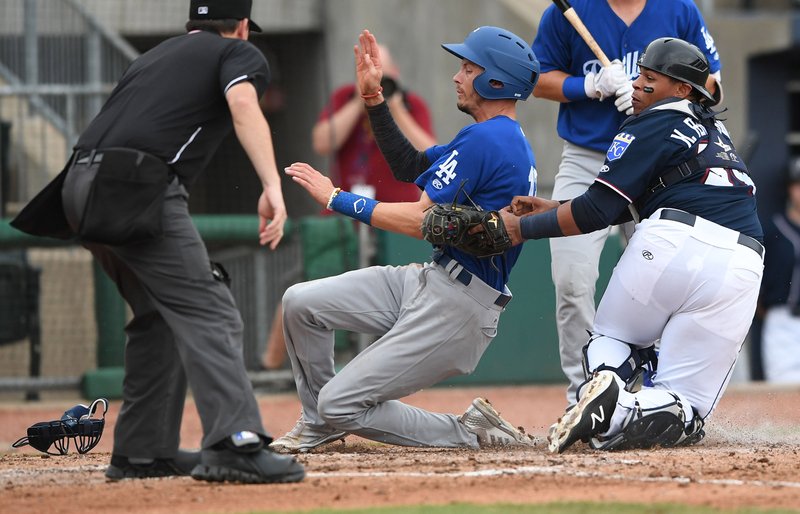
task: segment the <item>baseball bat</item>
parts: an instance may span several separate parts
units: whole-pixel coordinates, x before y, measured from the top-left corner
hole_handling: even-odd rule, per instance
[[[568,0],[551,0],[559,9],[565,17],[575,29],[604,67],[610,65],[610,61],[593,37],[571,5]]]

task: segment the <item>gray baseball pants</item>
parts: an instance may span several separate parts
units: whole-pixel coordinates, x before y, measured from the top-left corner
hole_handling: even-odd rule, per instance
[[[576,404],[576,389],[584,380],[582,350],[588,341],[595,314],[595,300],[596,282],[599,276],[599,259],[611,230],[607,228],[587,234],[550,239],[551,270],[556,296],[556,321],[562,370],[569,382],[566,394],[568,405]],[[605,159],[605,154],[564,142],[562,158],[555,180],[552,200],[568,200],[583,194],[594,181]]]
[[[408,446],[479,448],[477,438],[459,422],[456,415],[429,412],[397,400],[452,376],[472,373],[495,334],[502,308],[494,304],[499,293],[475,277],[467,287],[455,279],[463,268],[453,260],[447,269],[435,263],[414,264],[398,267],[370,267],[323,279],[297,284],[288,289],[283,298],[285,337],[306,424],[317,429],[337,429],[380,442]],[[334,329],[377,335],[378,339],[336,373],[334,369]]]

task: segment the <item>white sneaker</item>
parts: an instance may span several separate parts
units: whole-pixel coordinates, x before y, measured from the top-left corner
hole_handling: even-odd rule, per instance
[[[293,429],[284,436],[274,440],[269,445],[271,449],[278,452],[297,453],[304,453],[323,445],[339,440],[343,441],[348,432],[331,429],[317,429],[307,426],[302,416],[301,416]]]
[[[531,447],[535,446],[535,440],[524,432],[522,427],[516,428],[503,419],[486,398],[475,398],[466,412],[457,419],[470,431],[475,434],[481,447],[506,446],[524,446]]]

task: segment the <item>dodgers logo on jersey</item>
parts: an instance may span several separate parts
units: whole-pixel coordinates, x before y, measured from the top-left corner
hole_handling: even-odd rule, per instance
[[[624,153],[635,138],[633,135],[625,133],[618,133],[615,137],[607,152],[606,156],[609,161],[613,161],[621,158]]]

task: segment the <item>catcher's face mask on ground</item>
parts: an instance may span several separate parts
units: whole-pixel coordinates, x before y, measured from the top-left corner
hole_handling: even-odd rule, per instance
[[[16,448],[28,445],[44,453],[52,455],[64,455],[68,453],[71,438],[76,440],[76,450],[81,454],[87,453],[99,443],[103,431],[106,413],[108,409],[108,402],[104,397],[96,400],[89,406],[79,404],[67,410],[60,420],[36,423],[27,429],[27,436],[20,439],[13,443],[12,447]],[[92,416],[101,404],[103,408],[101,418],[93,418]],[[51,446],[56,449],[58,453],[50,451]]]

